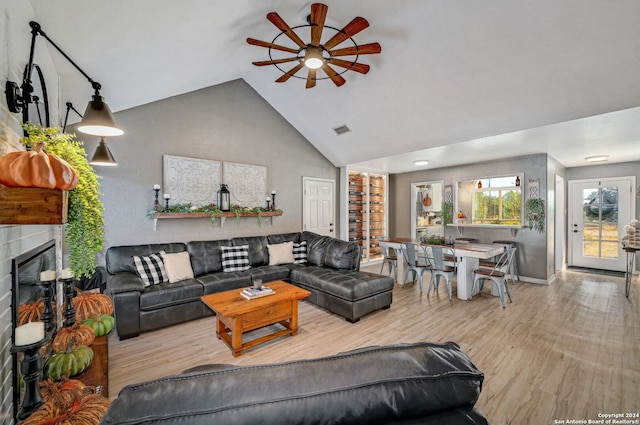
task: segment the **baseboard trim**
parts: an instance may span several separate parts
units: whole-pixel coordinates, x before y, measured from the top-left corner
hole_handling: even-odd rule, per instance
[[[531,283],[548,286],[556,279],[556,277],[554,273],[553,275],[546,279],[533,278],[533,277],[520,276],[520,277],[519,281],[524,282]]]

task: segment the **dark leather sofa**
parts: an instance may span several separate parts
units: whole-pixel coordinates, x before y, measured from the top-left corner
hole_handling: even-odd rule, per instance
[[[102,425],[131,424],[223,424],[227,425],[352,424],[436,424],[441,425],[464,424],[488,424],[487,420],[474,406],[481,392],[484,376],[455,342],[441,344],[424,342],[364,348],[328,357],[274,364],[241,367],[230,365],[207,365],[194,368],[177,375],[124,387],[101,420]]]
[[[308,290],[313,294],[306,300],[341,316],[352,322],[358,321],[365,314],[391,306],[394,281],[390,277],[360,271],[360,253],[358,244],[308,232],[297,232],[265,236],[243,237],[220,240],[110,247],[106,254],[106,267],[109,275],[108,292],[113,299],[116,321],[116,329],[120,339],[135,337],[140,333],[203,317],[213,313],[199,300],[203,295],[250,286],[252,277],[262,278],[263,282],[284,280]],[[194,278],[174,283],[167,282],[146,287],[136,271],[132,255],[148,256],[161,250],[170,253],[189,251]],[[268,244],[307,241],[307,263],[297,264],[269,265]],[[249,245],[250,269],[242,272],[222,272],[221,246]]]

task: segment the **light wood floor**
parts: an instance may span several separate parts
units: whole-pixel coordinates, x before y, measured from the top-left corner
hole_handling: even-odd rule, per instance
[[[437,295],[426,296],[426,291],[420,296],[417,285],[395,287],[392,308],[373,313],[352,324],[307,302],[300,302],[300,330],[298,336],[281,338],[248,351],[235,359],[226,345],[215,337],[215,317],[207,318],[140,335],[136,338],[119,341],[113,332],[109,341],[110,396],[113,400],[122,386],[180,372],[187,368],[206,363],[226,363],[244,365],[276,362],[329,355],[363,346],[422,341],[456,341],[485,375],[485,383],[477,406],[493,424],[553,424],[555,420],[597,420],[599,413],[624,413],[640,411],[640,285],[636,275],[629,300],[624,295],[624,278],[565,271],[550,287],[520,282],[510,287],[514,301],[503,310],[498,300],[487,292],[471,301],[448,301],[443,283]]]

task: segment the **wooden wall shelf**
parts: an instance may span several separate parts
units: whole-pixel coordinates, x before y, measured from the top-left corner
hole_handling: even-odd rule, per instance
[[[154,230],[157,230],[157,219],[188,219],[211,218],[213,214],[205,212],[188,213],[172,212],[156,212],[151,215],[151,218],[154,219]],[[237,216],[235,212],[223,212],[215,214],[215,218],[220,219],[221,227],[223,227],[227,218],[236,218]],[[282,212],[278,211],[266,211],[261,213],[262,218],[270,218],[278,216],[282,216]],[[250,213],[240,213],[239,217],[243,218],[250,217],[258,217],[258,212],[252,212]]]
[[[469,224],[457,223],[447,224],[446,227],[453,227],[457,230],[459,235],[462,236],[464,228],[475,228],[498,229],[509,229],[511,234],[512,238],[514,238],[519,230],[525,227],[521,225],[511,225],[489,224],[475,224],[467,223]]]
[[[63,190],[36,188],[8,187],[0,185],[0,224],[15,225],[40,224],[63,224],[67,222],[68,202],[68,192]]]

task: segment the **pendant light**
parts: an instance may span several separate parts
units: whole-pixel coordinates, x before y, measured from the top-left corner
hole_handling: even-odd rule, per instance
[[[31,95],[33,88],[30,79],[31,71],[34,65],[33,61],[37,36],[42,36],[90,82],[94,91],[92,98],[89,102],[78,128],[82,133],[103,137],[94,158],[105,160],[109,159],[110,165],[116,165],[115,161],[109,151],[104,141],[104,137],[120,136],[124,133],[118,126],[108,105],[100,94],[101,84],[95,81],[74,62],[42,29],[39,23],[31,20],[30,24],[32,37],[28,64],[21,87],[11,81],[6,81],[5,90],[8,109],[15,113],[20,112],[30,103],[34,102]],[[67,117],[70,106],[68,102],[67,107]],[[106,165],[102,161],[99,165]]]
[[[115,166],[118,165],[106,144],[103,136],[90,162],[88,162],[92,165],[105,166]]]

